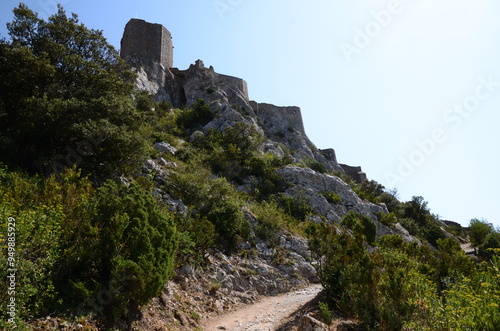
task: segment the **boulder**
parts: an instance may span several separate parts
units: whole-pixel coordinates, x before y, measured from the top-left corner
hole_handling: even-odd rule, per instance
[[[325,324],[307,314],[301,318],[297,331],[328,331],[329,327]]]
[[[155,143],[153,146],[158,152],[162,152],[167,153],[174,155],[177,151],[177,149],[171,145],[167,143],[162,141],[162,142]]]

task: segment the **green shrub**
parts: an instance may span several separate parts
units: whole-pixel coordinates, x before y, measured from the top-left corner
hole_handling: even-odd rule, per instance
[[[180,112],[177,118],[177,125],[187,131],[192,132],[201,128],[210,122],[214,117],[214,116],[209,107],[203,99],[198,99],[196,103],[192,105],[190,109],[186,110]]]
[[[415,236],[419,234],[420,230],[418,225],[416,221],[412,219],[408,218],[403,218],[405,219],[400,219],[399,222],[411,235]]]
[[[108,323],[113,324],[117,318],[125,318],[129,321],[136,317],[139,308],[159,293],[172,273],[177,242],[177,236],[172,217],[158,206],[151,193],[142,189],[135,181],[128,187],[109,181],[99,189],[93,199],[93,207],[88,220],[76,225],[79,240],[68,244],[64,249],[67,253],[60,266],[57,277],[60,290],[66,294],[66,301],[77,305],[77,313],[88,311],[104,313]]]
[[[311,224],[307,230],[310,248],[318,261],[316,268],[327,295],[337,309],[347,317],[357,318],[360,329],[367,330],[496,330],[500,322],[500,282],[498,282],[498,271],[500,261],[494,253],[490,263],[476,264],[466,256],[456,241],[451,238],[436,240],[440,250],[436,252],[423,245],[405,244],[399,236],[384,236],[380,238],[378,249],[368,252],[362,236],[353,236],[348,232],[327,224]],[[430,268],[429,263],[435,265],[437,269]]]
[[[437,247],[437,240],[442,239],[446,238],[444,233],[439,225],[435,223],[431,223],[421,230],[424,234],[424,238],[435,247]]]
[[[243,202],[233,186],[224,178],[212,178],[210,173],[204,169],[194,165],[181,165],[176,173],[171,174],[165,186],[166,191],[170,192],[175,196],[180,198],[187,205],[191,207],[193,219],[206,219],[213,224],[218,235],[217,245],[220,247],[230,250],[235,248],[237,243],[240,238],[247,239],[250,233],[249,223],[245,220],[242,210]]]
[[[469,224],[470,238],[473,245],[477,247],[481,245],[484,241],[487,236],[495,230],[493,228],[486,220],[472,219]]]
[[[342,218],[342,224],[346,226],[354,232],[354,233],[363,235],[366,239],[368,243],[372,244],[375,242],[376,238],[377,229],[376,225],[373,220],[369,217],[365,215],[355,213],[351,211]]]
[[[377,215],[378,217],[378,221],[387,226],[390,226],[398,222],[397,216],[393,213],[384,214],[386,213],[381,213]]]
[[[257,151],[257,147],[262,141],[262,134],[252,125],[242,122],[238,122],[232,126],[225,128],[223,132],[211,128],[205,135],[203,139],[195,140],[194,145],[200,149],[205,158],[205,162],[215,174],[223,176],[230,180],[241,183],[248,174],[249,163],[254,157]]]
[[[277,198],[278,203],[281,208],[290,215],[301,221],[305,221],[307,217],[312,213],[312,208],[309,200],[306,196],[302,194],[298,194],[297,196],[293,196],[286,194],[279,194]]]
[[[323,302],[319,302],[318,305],[318,306],[320,313],[320,320],[328,325],[331,325],[334,317],[332,312],[329,308],[328,304]]]
[[[425,227],[432,218],[428,207],[428,203],[424,199],[423,197],[419,196],[414,196],[411,200],[402,204],[402,215],[399,216],[402,218],[408,218],[412,219],[416,222],[419,227]]]
[[[500,232],[492,232],[486,236],[483,243],[479,248],[479,254],[482,258],[487,260],[491,260],[494,254],[493,255],[493,250],[496,249],[500,249]]]
[[[186,220],[179,220],[177,223],[177,228],[179,232],[179,241],[178,252],[176,260],[176,264],[179,268],[189,264],[192,265],[199,265],[203,262],[206,255],[210,249],[216,247],[217,239],[217,233],[214,224],[209,221],[205,218],[189,218]]]
[[[342,202],[342,198],[336,193],[332,191],[331,192],[326,191],[321,193],[321,195],[330,203],[337,204],[341,204]]]
[[[378,246],[388,249],[400,249],[404,247],[405,243],[401,236],[397,235],[384,235],[379,238],[378,242]]]
[[[315,171],[323,174],[327,172],[327,170],[326,166],[318,161],[314,160],[311,160],[306,163],[307,167],[308,167]]]
[[[60,297],[54,277],[61,259],[65,253],[63,249],[66,243],[75,240],[75,225],[86,219],[91,195],[93,190],[88,179],[80,177],[80,173],[73,169],[63,174],[58,182],[54,176],[44,179],[37,177],[30,177],[23,173],[17,172],[11,172],[5,167],[0,165],[0,233],[0,240],[1,246],[0,263],[6,267],[8,255],[6,249],[7,221],[10,216],[15,220],[15,259],[17,274],[16,303],[18,318],[27,319],[44,315],[56,310]],[[7,302],[7,295],[6,282],[0,282],[0,302]],[[6,279],[7,268],[0,268],[0,275],[2,279]]]
[[[287,186],[282,176],[278,174],[276,170],[291,162],[286,158],[279,158],[271,154],[266,154],[263,156],[253,156],[248,163],[248,176],[256,176],[256,181],[253,185],[254,193],[259,200],[267,199],[271,195],[276,194],[284,190]]]
[[[255,232],[256,236],[272,245],[276,245],[279,233],[281,232],[286,228],[292,228],[294,224],[294,219],[287,214],[273,201],[262,201],[264,202],[255,203],[251,209],[255,216],[258,222]]]

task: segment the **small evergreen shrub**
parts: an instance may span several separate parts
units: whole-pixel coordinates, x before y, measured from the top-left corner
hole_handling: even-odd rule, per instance
[[[326,191],[321,193],[321,195],[330,203],[337,204],[341,204],[342,202],[342,198],[336,193],[332,191]]]
[[[196,130],[201,128],[210,122],[214,117],[213,113],[211,112],[209,107],[203,99],[198,99],[196,103],[192,105],[190,109],[182,111],[178,114],[177,121],[177,125],[187,131],[192,132]]]
[[[174,264],[174,255],[177,245],[177,234],[172,217],[158,206],[150,192],[144,190],[134,181],[129,187],[109,181],[99,189],[93,199],[93,208],[87,220],[76,225],[79,240],[68,243],[64,250],[70,252],[62,262],[64,267],[58,273],[58,284],[66,295],[66,300],[77,305],[77,314],[88,311],[103,313],[109,323],[113,324],[117,318],[124,318],[129,321],[136,317],[139,308],[159,293],[172,273]]]
[[[308,167],[315,171],[323,174],[327,172],[327,170],[326,166],[318,161],[314,160],[309,160],[311,161],[307,162],[307,167]]]
[[[379,222],[387,226],[390,226],[398,222],[397,216],[393,213],[387,213],[389,214],[381,213],[377,215]]]
[[[319,301],[318,306],[320,313],[320,320],[326,324],[329,325],[331,325],[334,317],[332,312],[329,307],[327,303],[321,302],[320,303]]]
[[[351,211],[347,214],[346,214],[342,220],[342,224],[346,226],[353,231],[360,234],[364,235],[368,243],[372,244],[375,242],[377,230],[376,224],[374,222],[371,218],[365,215],[355,213]]]
[[[306,219],[313,211],[309,200],[306,196],[302,194],[298,194],[297,196],[293,196],[286,194],[279,194],[277,197],[279,206],[281,206],[285,212],[292,216],[301,221],[305,221]]]
[[[481,245],[484,241],[487,236],[495,230],[493,228],[486,220],[472,219],[469,224],[470,238],[473,245],[477,247]]]

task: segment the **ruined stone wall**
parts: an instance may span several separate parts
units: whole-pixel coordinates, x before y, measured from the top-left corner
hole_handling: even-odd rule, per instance
[[[221,74],[219,74],[220,79],[226,82],[230,87],[233,86],[237,89],[242,92],[245,97],[246,101],[249,101],[248,87],[246,81],[240,78],[235,77]]]
[[[366,173],[363,172],[361,167],[359,166],[351,166],[344,164],[340,164],[340,165],[347,175],[348,175],[357,182],[361,183],[367,179]]]
[[[132,19],[126,24],[123,36],[121,40],[121,47],[120,54],[122,58],[127,58],[128,56],[156,61],[162,64],[165,68],[169,68],[173,67],[173,47],[171,34],[167,29],[160,24],[149,23],[143,20],[137,19]]]
[[[285,107],[276,106],[271,104],[261,103],[257,103],[257,109],[254,109],[258,115],[268,116],[272,114],[275,117],[279,117],[282,122],[280,123],[281,129],[286,129],[290,127],[305,135],[305,131],[304,127],[300,108],[295,106]]]

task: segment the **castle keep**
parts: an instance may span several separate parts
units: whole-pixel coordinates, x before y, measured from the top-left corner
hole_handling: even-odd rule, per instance
[[[140,59],[147,59],[155,61],[161,64],[166,68],[173,68],[173,46],[171,34],[165,27],[160,24],[149,23],[140,19],[132,19],[126,24],[123,36],[121,40],[121,47],[120,56],[125,59],[129,56]]]

